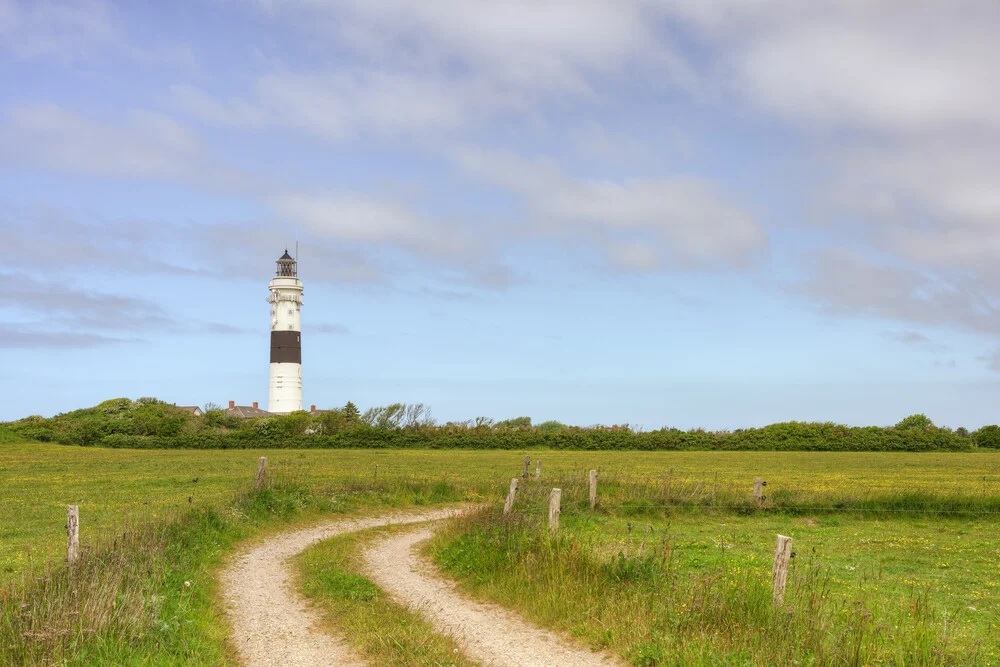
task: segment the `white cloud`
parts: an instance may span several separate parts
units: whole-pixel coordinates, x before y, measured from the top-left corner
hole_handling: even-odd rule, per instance
[[[993,34],[1000,16],[1000,6],[988,0],[974,0],[957,5],[929,1],[873,0],[864,2],[804,3],[793,0],[726,0],[698,3],[674,0],[668,3],[672,14],[686,23],[710,48],[715,67],[705,69],[723,85],[748,97],[763,108],[802,123],[817,123],[835,128],[852,127],[895,133],[973,125],[1000,128],[995,109],[1000,99],[1000,70],[993,65],[1000,59],[1000,45]]]
[[[580,3],[572,0],[543,0],[536,2],[494,2],[487,0],[430,0],[423,2],[392,0],[374,3],[363,0],[335,0],[328,2],[303,0],[264,4],[271,12],[285,17],[326,44],[333,40],[384,64],[431,70],[463,69],[485,79],[514,88],[551,92],[590,93],[589,75],[616,74],[628,67],[652,65],[671,77],[686,77],[687,69],[658,32],[664,15],[656,4],[642,0],[598,0]]]
[[[527,161],[514,153],[465,147],[453,151],[454,158],[466,173],[511,191],[520,198],[531,213],[532,223],[555,233],[573,236],[589,236],[605,248],[609,258],[621,266],[648,270],[664,264],[690,268],[724,265],[745,265],[765,251],[768,244],[767,235],[749,212],[732,203],[709,182],[689,177],[621,180],[576,178],[567,174],[545,157]]]
[[[447,129],[460,129],[502,109],[511,109],[522,105],[515,95],[503,95],[482,81],[472,78],[453,80],[437,76],[417,76],[405,73],[377,71],[310,75],[283,73],[266,75],[257,82],[257,92],[263,106],[277,123],[291,125],[332,138],[340,138],[361,131],[390,136]]]
[[[507,288],[519,278],[500,258],[496,247],[506,239],[498,237],[495,230],[466,219],[453,219],[422,213],[420,204],[406,204],[387,198],[341,192],[308,193],[287,192],[271,198],[270,202],[276,214],[288,223],[302,225],[319,245],[376,257],[385,265],[383,271],[397,279],[401,285],[412,280],[412,273],[419,272],[423,279],[439,280],[444,283],[497,290]]]
[[[810,300],[815,306],[834,315],[875,317],[894,321],[946,327],[994,336],[1000,329],[1000,302],[967,277],[959,275],[947,277],[907,266],[877,262],[845,249],[829,249],[810,259],[807,279],[793,289]]]
[[[14,0],[0,0],[0,50],[7,50],[19,59],[49,58],[64,63],[70,63],[104,54],[124,58],[144,65],[159,64],[191,68],[195,63],[193,52],[188,46],[181,44],[157,45],[138,45],[129,41],[123,22],[118,18],[112,6],[103,0],[41,0],[21,2]]]
[[[177,223],[158,218],[110,220],[88,214],[51,210],[21,212],[5,208],[0,214],[0,265],[20,271],[40,271],[47,275],[70,275],[113,267],[122,275],[200,275],[212,278],[259,279],[261,267],[269,266],[276,258],[276,250],[294,238],[286,221],[256,222]],[[302,234],[302,254],[309,265],[310,281],[373,284],[384,283],[392,267],[385,266],[369,253],[360,252],[311,234]]]
[[[974,224],[992,225],[1000,213],[1000,199],[994,186],[1000,173],[995,157],[1000,144],[1000,42],[994,36],[1000,20],[1000,4],[978,0],[958,4],[904,0],[873,0],[869,2],[802,3],[791,0],[722,0],[708,4],[675,1],[670,10],[690,27],[714,62],[702,71],[716,88],[744,98],[766,113],[774,114],[809,130],[817,142],[817,158],[833,166],[839,178],[838,195],[856,211],[907,215],[914,229],[929,222],[946,227]]]
[[[263,110],[244,101],[236,100],[223,101],[193,86],[182,84],[170,86],[169,95],[176,107],[200,118],[209,124],[249,128],[259,128],[268,123]]]
[[[44,2],[20,3],[13,0],[0,0],[0,47],[11,51],[16,57],[24,59],[43,56],[54,56],[73,60],[96,46],[110,44],[118,40],[118,31],[107,4],[98,0],[83,0],[79,2]]]
[[[1000,146],[1000,141],[992,141],[987,137],[931,137],[899,143],[870,142],[866,145],[855,142],[825,152],[838,174],[836,199],[842,207],[862,212],[873,231],[871,237],[882,250],[925,267],[953,270],[971,270],[986,276],[1000,276],[1000,225],[1000,198],[995,184],[1000,181],[1000,166],[994,157]]]
[[[24,319],[26,315],[30,320],[0,327],[0,347],[88,347],[102,343],[122,342],[122,339],[105,337],[104,333],[168,332],[173,333],[217,333],[226,334],[243,333],[243,329],[224,323],[190,321],[167,312],[157,303],[140,297],[106,293],[80,289],[71,285],[39,281],[24,273],[0,273],[0,278],[17,285],[17,289],[0,293],[0,310],[8,320]],[[37,339],[32,343],[31,336],[37,334]]]
[[[499,3],[476,0],[438,0],[426,2],[339,0],[332,2],[299,1],[257,4],[304,37],[316,56],[307,68],[284,65],[256,77],[252,92],[224,99],[190,86],[177,86],[171,91],[176,106],[211,123],[229,126],[259,127],[264,126],[293,127],[332,140],[367,134],[392,137],[461,131],[500,117],[535,115],[545,104],[598,97],[594,82],[626,74],[656,82],[686,82],[692,74],[662,36],[662,12],[646,0],[579,2],[553,0],[531,3]]]
[[[517,91],[500,91],[474,76],[452,79],[434,74],[423,75],[362,69],[314,73],[282,71],[260,76],[255,83],[252,97],[221,99],[191,86],[179,85],[170,89],[174,106],[210,124],[246,128],[279,127],[291,128],[332,140],[347,139],[359,134],[391,137],[424,136],[438,132],[459,130],[474,126],[496,114],[506,111],[526,111],[529,105]]]
[[[999,330],[1000,200],[996,187],[1000,174],[996,156],[1000,148],[1000,42],[995,34],[1000,21],[1000,4],[987,0],[952,3],[917,0],[873,0],[864,2],[804,3],[793,0],[723,0],[698,3],[675,0],[670,10],[688,26],[712,64],[701,68],[704,83],[723,100],[747,101],[762,113],[794,124],[811,140],[817,167],[826,175],[833,220],[844,223],[838,235],[856,251],[823,253],[803,289],[816,303],[833,312],[933,325],[951,325],[995,338]]]
[[[480,244],[470,237],[468,229],[446,220],[420,215],[410,208],[388,200],[371,198],[354,194],[317,194],[287,193],[275,197],[272,202],[276,212],[287,219],[300,223],[319,236],[366,244],[387,244],[422,253],[442,256],[457,255],[477,249]]]
[[[52,104],[33,104],[14,107],[8,111],[6,121],[0,128],[0,160],[31,167],[123,178],[144,178],[176,180],[210,186],[232,188],[241,186],[245,177],[234,169],[214,164],[204,153],[198,137],[167,116],[146,111],[132,110],[126,112],[120,124],[103,124]]]
[[[626,270],[639,272],[656,270],[662,268],[663,261],[659,251],[653,245],[639,241],[611,243],[607,248],[607,255],[612,262],[619,267]]]

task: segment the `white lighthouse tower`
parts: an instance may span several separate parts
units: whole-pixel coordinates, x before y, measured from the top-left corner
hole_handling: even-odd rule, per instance
[[[301,325],[300,312],[302,301],[303,285],[297,275],[297,260],[291,257],[287,250],[277,261],[277,270],[269,285],[270,295],[267,300],[271,305],[271,332],[269,397],[268,412],[283,414],[302,409]]]

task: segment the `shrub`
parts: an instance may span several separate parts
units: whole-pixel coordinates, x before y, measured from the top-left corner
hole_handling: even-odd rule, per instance
[[[919,413],[908,416],[896,424],[896,429],[911,430],[925,430],[934,427],[932,420],[922,413]]]
[[[496,424],[497,427],[506,428],[531,428],[532,424],[531,417],[525,416],[504,420]]]
[[[108,431],[107,422],[94,415],[75,422],[69,430],[68,439],[71,444],[75,444],[83,446],[89,446],[97,443]]]
[[[278,423],[283,426],[283,430],[287,435],[294,436],[300,436],[305,434],[310,428],[313,422],[313,417],[308,411],[295,411],[282,418]]]
[[[555,420],[550,420],[541,423],[534,427],[535,429],[541,432],[550,432],[565,431],[569,429],[567,425]]]
[[[217,428],[236,428],[240,422],[240,418],[231,416],[224,410],[218,407],[207,411],[203,414],[203,421],[206,426]]]
[[[157,448],[158,442],[155,437],[143,435],[117,434],[110,434],[102,437],[98,443],[101,447],[131,449],[138,449]]]
[[[327,412],[321,413],[316,420],[316,428],[318,433],[331,434],[336,433],[347,427],[349,423],[346,413],[344,409],[334,409]]]
[[[977,430],[973,436],[978,447],[995,448],[1000,448],[1000,426],[996,425],[986,425]]]
[[[133,408],[133,402],[127,398],[118,398],[114,399],[110,399],[99,404],[95,409],[105,414],[112,415],[128,411]]]

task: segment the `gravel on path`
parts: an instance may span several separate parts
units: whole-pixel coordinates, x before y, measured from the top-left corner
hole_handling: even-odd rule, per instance
[[[608,666],[621,664],[609,656],[578,647],[550,632],[529,624],[515,614],[495,605],[473,602],[457,594],[454,583],[442,579],[433,567],[416,553],[415,545],[431,536],[430,528],[422,528],[375,542],[363,552],[368,576],[395,599],[408,607],[425,615],[438,631],[453,636],[468,656],[487,665],[502,667],[557,666]]]
[[[232,627],[232,641],[245,664],[252,666],[315,667],[326,665],[356,666],[365,664],[342,639],[332,637],[315,626],[320,618],[290,584],[291,576],[287,560],[317,542],[342,534],[393,524],[404,524],[437,520],[459,514],[461,510],[447,509],[414,514],[399,513],[370,518],[344,519],[276,536],[255,544],[235,556],[220,576],[220,590]]]

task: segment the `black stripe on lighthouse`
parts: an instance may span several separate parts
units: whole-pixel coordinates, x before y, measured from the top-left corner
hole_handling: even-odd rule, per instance
[[[301,333],[296,331],[271,331],[271,340],[270,363],[292,363],[301,364]]]

